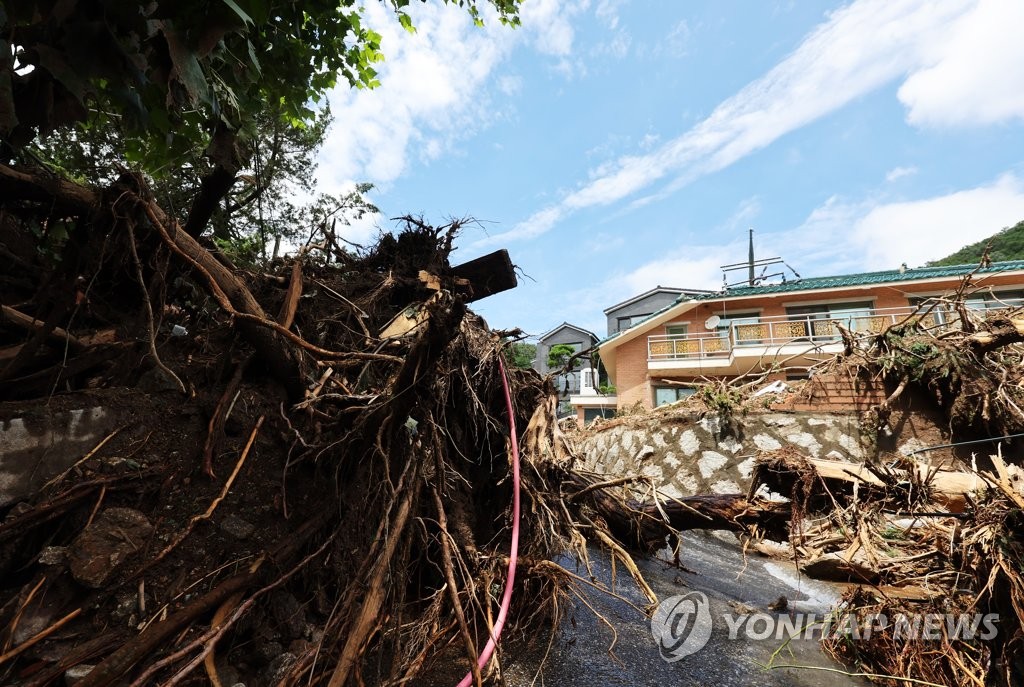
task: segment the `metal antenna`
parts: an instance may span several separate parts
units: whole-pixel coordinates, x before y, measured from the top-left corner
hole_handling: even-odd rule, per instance
[[[749,286],[753,287],[755,284],[755,266],[754,249],[753,236],[754,230],[750,227],[749,232],[748,268],[748,280]]]

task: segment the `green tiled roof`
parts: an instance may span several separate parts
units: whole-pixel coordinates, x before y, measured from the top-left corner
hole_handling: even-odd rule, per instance
[[[836,288],[861,286],[948,277],[962,276],[975,272],[979,274],[988,274],[1018,270],[1024,270],[1024,260],[994,262],[990,266],[979,268],[977,263],[962,265],[910,268],[902,272],[894,270],[822,277],[803,278],[758,286],[740,286],[712,293],[696,295],[682,295],[672,304],[653,313],[635,326],[638,326],[683,302],[713,300],[725,298],[736,298],[766,294],[796,292]],[[623,332],[616,332],[597,343],[600,345],[617,337]]]
[[[1024,270],[1024,260],[994,262],[990,266],[981,268],[976,264],[914,268],[903,271],[895,270],[833,276],[805,278],[758,286],[741,286],[711,294],[694,297],[691,300],[711,300],[721,298],[733,298],[765,294],[806,291],[823,289],[860,286],[966,275],[975,271],[979,274],[988,274],[1016,270]],[[687,299],[679,298],[677,303]]]

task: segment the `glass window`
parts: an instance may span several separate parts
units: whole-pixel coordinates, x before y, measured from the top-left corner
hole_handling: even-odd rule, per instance
[[[617,318],[617,331],[623,331],[641,322],[649,317],[651,313],[642,314],[620,317]]]
[[[673,324],[671,325],[666,325],[666,334],[670,336],[682,336],[688,334],[688,324]]]
[[[655,387],[654,392],[654,403],[656,407],[671,403],[687,398],[695,393],[695,389],[691,387],[672,386],[670,387]]]
[[[574,373],[563,374],[556,375],[556,390],[559,395],[572,394],[578,394],[580,389],[578,374]]]
[[[986,311],[1014,307],[1021,307],[1022,297],[1024,297],[1024,291],[1014,290],[1012,291],[1004,291],[993,293],[975,294],[965,298],[964,303],[968,309]]]
[[[599,417],[604,418],[609,418],[614,416],[615,412],[613,409],[599,408],[584,408],[584,423],[588,424]]]

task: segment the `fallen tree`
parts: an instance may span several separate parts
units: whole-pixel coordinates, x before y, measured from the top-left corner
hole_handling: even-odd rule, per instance
[[[794,556],[803,571],[812,577],[855,583],[834,613],[834,623],[847,629],[823,636],[827,651],[885,685],[903,685],[909,680],[935,684],[1017,685],[1024,677],[1021,667],[1024,567],[1019,544],[1020,511],[1024,506],[1024,481],[1020,467],[1005,464],[998,454],[992,457],[994,471],[943,470],[909,459],[897,466],[810,459],[789,448],[759,456],[752,488],[777,491],[790,497],[795,516],[791,538]],[[951,627],[943,623],[941,645],[912,625],[901,628],[896,619],[928,616],[957,619]],[[977,617],[994,618],[992,633],[978,631]],[[853,634],[852,627],[873,628],[865,634]]]
[[[79,662],[93,666],[78,685],[179,683],[202,671],[217,685],[220,671],[264,684],[403,684],[440,659],[482,681],[497,664],[474,667],[496,621],[515,536],[520,563],[508,623],[520,627],[556,613],[558,595],[572,579],[547,561],[566,551],[586,556],[588,542],[607,549],[643,582],[629,553],[657,550],[678,530],[698,528],[784,533],[789,507],[737,494],[635,502],[603,477],[574,471],[572,447],[558,429],[550,384],[529,370],[502,370],[508,335],[492,331],[466,307],[467,300],[502,287],[448,263],[459,222],[436,228],[412,217],[366,252],[344,252],[325,243],[256,273],[229,268],[190,236],[150,198],[140,177],[125,176],[108,189],[96,190],[52,178],[43,171],[1,167],[3,274],[0,346],[18,349],[0,370],[6,416],[58,399],[98,394],[125,422],[67,469],[6,510],[0,529],[1,622],[7,630],[0,671],[22,684],[50,685]],[[30,231],[55,213],[75,226],[58,256],[33,254]],[[510,427],[520,428],[522,469],[516,485]],[[515,489],[521,489],[523,518],[516,523],[511,506]],[[23,637],[28,616],[46,633]],[[503,396],[508,379],[512,412]]]

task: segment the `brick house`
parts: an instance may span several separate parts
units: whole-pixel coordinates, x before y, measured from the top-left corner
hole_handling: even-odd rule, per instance
[[[618,409],[638,403],[650,408],[679,400],[692,392],[692,388],[668,382],[698,382],[705,378],[734,378],[782,365],[787,369],[775,378],[800,378],[818,360],[843,350],[837,324],[855,333],[875,331],[913,315],[918,305],[958,289],[968,275],[973,275],[966,302],[970,309],[992,309],[1024,305],[1024,261],[1007,261],[980,268],[976,265],[932,267],[791,280],[770,284],[734,287],[717,293],[681,295],[675,302],[627,329],[611,335],[599,344],[599,352],[607,373],[617,390]],[[957,326],[958,316],[939,305],[923,315],[923,323],[937,327]]]

